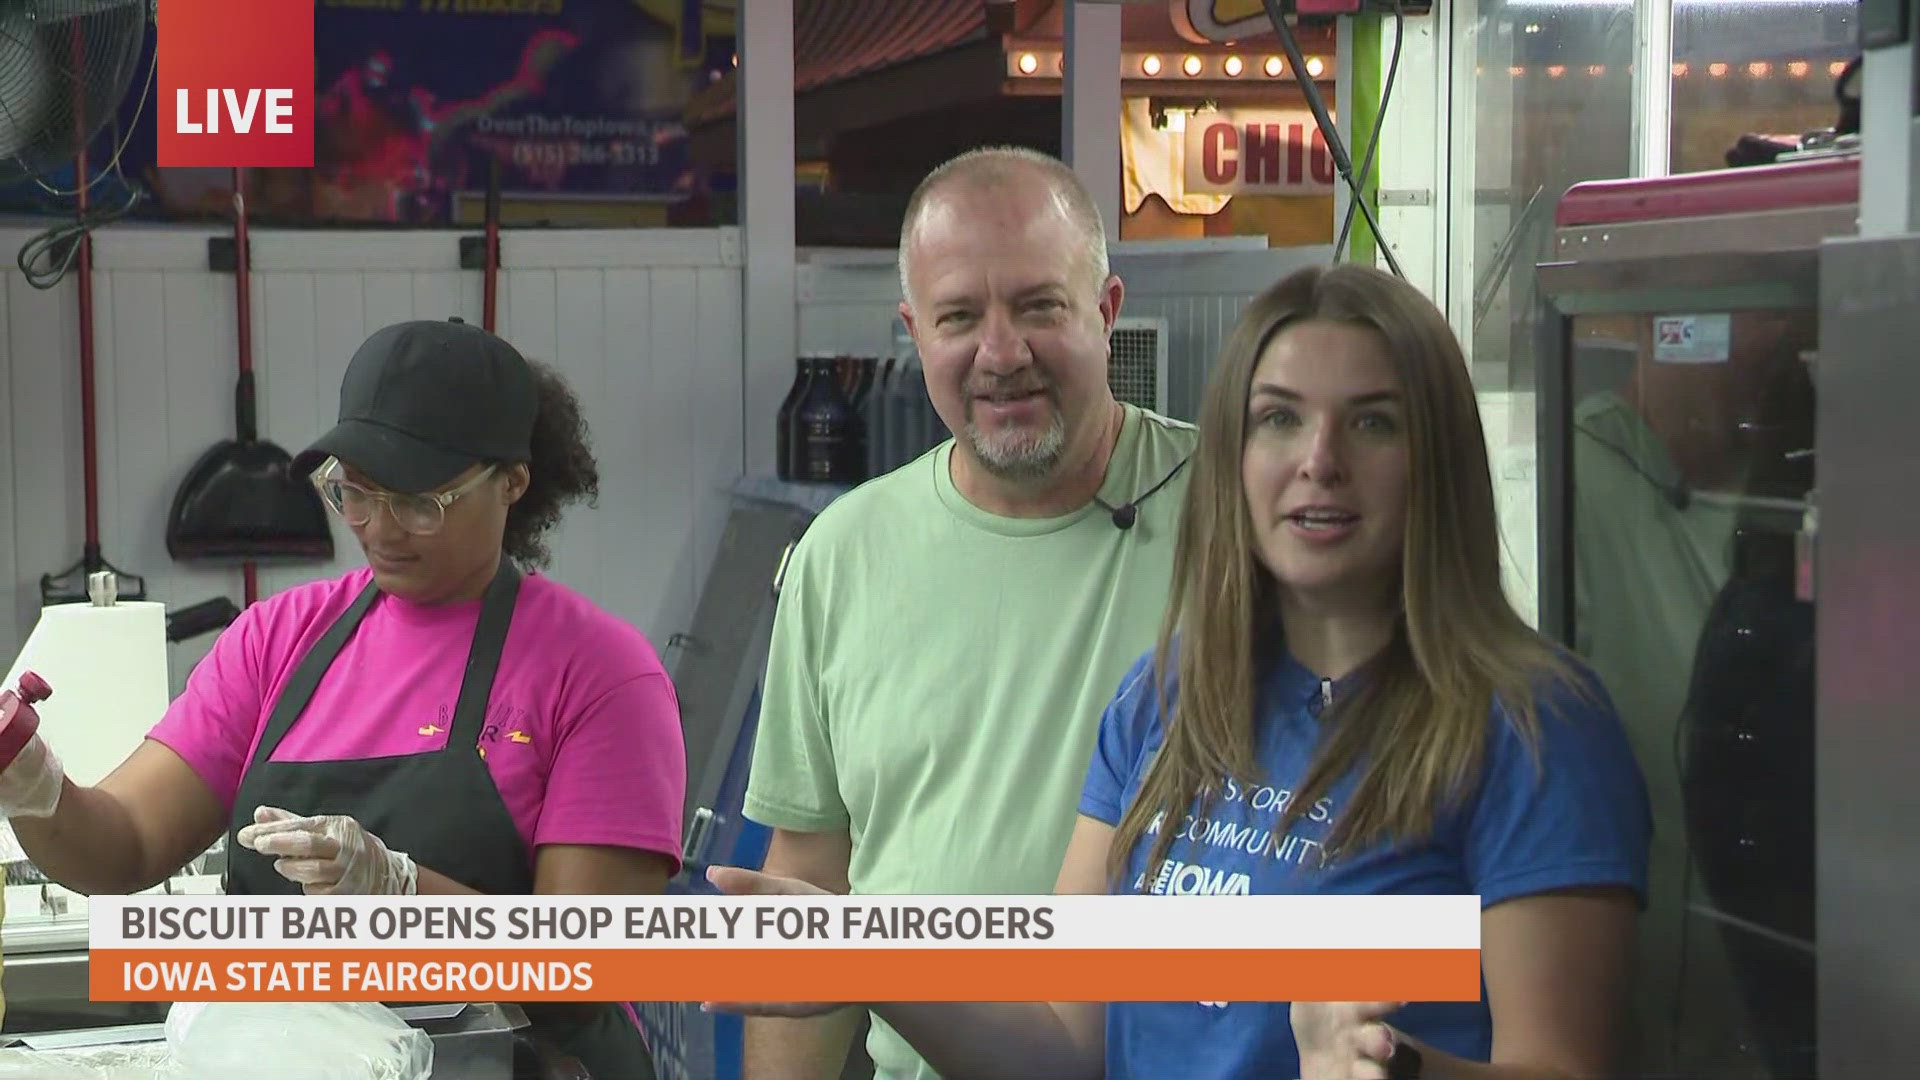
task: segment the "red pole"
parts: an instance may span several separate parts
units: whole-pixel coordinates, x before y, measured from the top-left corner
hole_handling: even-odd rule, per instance
[[[250,260],[245,193],[245,174],[243,169],[236,167],[232,169],[235,213],[237,338],[241,391],[248,400],[243,406],[250,418],[253,413],[250,298]],[[257,568],[253,561],[243,563],[245,604],[249,607],[258,600]],[[255,430],[239,431],[240,438],[250,441],[256,437]]]

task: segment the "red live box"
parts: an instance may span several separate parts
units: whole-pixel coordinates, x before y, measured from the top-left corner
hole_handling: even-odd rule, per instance
[[[312,167],[315,153],[314,102],[315,93],[314,0],[161,0],[157,14],[159,104],[157,162],[161,167]]]

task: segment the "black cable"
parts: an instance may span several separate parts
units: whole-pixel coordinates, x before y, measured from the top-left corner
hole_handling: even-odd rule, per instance
[[[1118,507],[1111,506],[1096,494],[1092,500],[1103,509],[1109,512],[1116,527],[1123,531],[1130,529],[1136,521],[1139,505],[1164,487],[1182,471],[1192,458],[1184,459],[1159,481],[1146,491]]]
[[[1383,235],[1372,209],[1367,203],[1354,178],[1352,161],[1313,78],[1306,73],[1306,61],[1279,5],[1278,0],[1263,0],[1263,5],[1275,29],[1308,105],[1327,144],[1337,170],[1345,181],[1353,197],[1353,201],[1378,240],[1380,249],[1393,273],[1404,279],[1405,275]]]
[[[83,238],[98,227],[119,219],[131,212],[141,199],[141,193],[135,188],[124,206],[99,209],[89,208],[87,213],[46,229],[23,244],[17,255],[17,262],[28,283],[37,289],[46,290],[56,287],[71,269]],[[45,269],[36,268],[44,261],[48,264]]]
[[[118,136],[110,159],[94,178],[76,174],[76,189],[60,191],[29,168],[28,175],[45,193],[57,197],[77,196],[84,191],[90,192],[110,176],[118,180],[130,193],[127,202],[118,208],[94,209],[40,232],[23,244],[15,260],[29,284],[40,290],[51,290],[63,280],[76,260],[83,237],[95,229],[130,214],[142,199],[142,191],[125,176],[121,159],[139,123],[156,76],[157,42],[149,63],[149,73],[138,97],[132,117],[122,133],[117,109],[110,126]],[[141,31],[144,40],[147,25],[156,17],[157,6],[151,3]],[[35,269],[45,261],[46,269]]]
[[[1395,22],[1395,39],[1378,109],[1360,172],[1359,187],[1363,193],[1373,180],[1373,166],[1396,79],[1404,38],[1404,6],[1401,0],[1394,0]],[[1334,256],[1336,262],[1342,258],[1356,213],[1357,198],[1351,200],[1335,243]],[[1375,230],[1375,239],[1383,248],[1386,242]]]

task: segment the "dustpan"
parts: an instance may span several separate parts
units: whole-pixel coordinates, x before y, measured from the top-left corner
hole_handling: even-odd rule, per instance
[[[254,377],[251,361],[250,276],[245,199],[240,169],[234,179],[239,372],[236,394],[237,437],[215,444],[194,464],[178,489],[169,515],[166,540],[169,553],[175,560],[256,563],[324,561],[333,557],[333,537],[325,507],[312,483],[292,470],[292,456],[280,446],[258,437]]]

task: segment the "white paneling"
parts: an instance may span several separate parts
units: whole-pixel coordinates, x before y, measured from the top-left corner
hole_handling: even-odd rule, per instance
[[[557,272],[550,269],[516,269],[502,272],[503,286],[500,307],[498,332],[511,341],[528,357],[550,361],[557,349]]]
[[[651,402],[687,402],[695,392],[697,326],[690,320],[671,317],[674,312],[696,312],[697,281],[693,270],[654,270],[650,276],[652,324],[646,339],[650,370]],[[649,493],[641,512],[661,512],[652,508],[692,507],[698,495],[694,480],[698,469],[693,447],[698,427],[690,409],[648,409],[652,431],[645,444]],[[654,533],[655,545],[644,551],[644,558],[672,567],[661,587],[655,615],[669,635],[689,625],[698,588],[697,571],[706,555],[696,551],[691,517],[677,528]],[[655,645],[665,648],[664,636]]]
[[[52,290],[35,290],[18,271],[7,273],[8,315],[9,401],[12,443],[8,448],[12,466],[14,494],[10,526],[14,531],[15,572],[14,625],[9,628],[15,652],[38,616],[41,575],[60,572],[80,559],[84,533],[77,335],[77,292],[71,275]],[[26,233],[5,234],[14,251],[28,238]]]
[[[728,228],[713,230],[646,229],[626,230],[574,230],[543,232],[508,232],[502,238],[502,264],[518,269],[581,269],[599,271],[648,267],[737,267],[741,265],[738,229]]]
[[[15,553],[19,506],[14,497],[14,471],[18,456],[12,437],[12,402],[15,396],[11,383],[11,351],[6,335],[0,332],[0,447],[8,451],[0,461],[0,506],[9,509],[7,519],[0,522],[0,657],[11,657],[17,654],[21,644],[15,616],[21,593],[21,571]],[[6,289],[0,289],[0,329],[8,324],[9,297]]]
[[[379,270],[361,274],[363,297],[361,336],[365,336],[380,328],[413,319],[415,315],[412,273],[400,270]]]
[[[336,398],[337,386],[322,383],[315,355],[316,329],[314,275],[303,270],[257,274],[252,304],[257,345],[254,358],[260,389],[258,413],[261,437],[282,447],[290,454],[298,453],[317,430],[316,400],[331,406]],[[265,599],[309,577],[315,568],[300,566],[262,566],[258,574],[259,596]],[[336,529],[336,552],[345,537]],[[238,603],[240,586],[235,584],[234,600]]]
[[[578,397],[590,439],[599,444],[607,431],[619,429],[629,404],[607,400],[605,368],[616,359],[610,354],[605,322],[605,271],[566,269],[545,272],[552,282],[550,332],[553,345],[532,355],[559,373]],[[551,539],[552,573],[559,579],[584,591],[607,578],[602,563],[601,525],[620,511],[603,505],[597,508],[576,504],[567,512],[567,525]],[[596,445],[596,456],[617,468],[617,463],[628,459],[618,448]],[[612,553],[619,558],[620,547],[613,545]]]
[[[653,316],[650,270],[613,269],[605,273],[605,337],[617,347],[608,349],[604,385],[604,398],[630,414],[594,424],[592,435],[601,465],[598,502],[600,514],[621,516],[628,531],[616,538],[614,561],[603,576],[596,594],[612,610],[632,612],[642,626],[666,628],[659,611],[672,579],[673,561],[660,553],[670,552],[683,526],[651,508],[666,505],[660,491],[664,474],[657,446],[665,438],[666,418],[650,404],[665,397],[652,369],[663,362],[651,331]],[[656,648],[665,650],[665,636],[654,639]]]
[[[747,393],[741,366],[731,359],[741,355],[742,337],[736,316],[743,301],[738,276],[715,267],[695,270],[696,308],[695,324],[699,329],[693,356],[694,369],[701,374],[693,387],[693,412],[705,420],[696,430],[694,453],[694,552],[697,562],[694,580],[703,582],[725,526],[726,488],[745,466],[742,402],[766,396]]]
[[[735,230],[557,231],[504,235],[498,330],[528,355],[559,369],[581,399],[602,475],[598,509],[575,505],[551,539],[553,573],[647,633],[659,647],[688,620],[724,520],[728,491],[744,456],[740,256]],[[207,239],[225,231],[116,226],[97,234],[96,308],[102,540],[108,559],[145,579],[150,598],[180,607],[222,595],[241,601],[239,570],[175,565],[165,550],[165,522],[180,482],[206,449],[233,435],[237,369],[234,279],[207,267]],[[458,266],[458,232],[305,233],[258,229],[252,234],[254,359],[261,436],[294,453],[334,421],[339,384],[350,356],[373,328],[412,318],[481,320],[482,274]],[[76,293],[71,278],[52,291],[35,290],[13,269],[0,296],[0,430],[1,570],[0,655],[12,656],[38,616],[40,574],[62,570],[80,557],[83,536]],[[349,531],[335,522],[337,557],[331,564],[261,568],[261,596],[349,569],[363,561]],[[175,689],[214,639],[211,635],[171,648]],[[17,251],[34,230],[0,230],[0,244]]]

